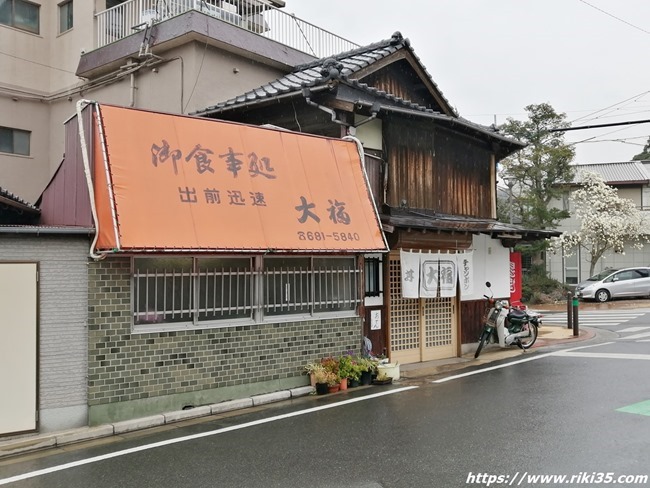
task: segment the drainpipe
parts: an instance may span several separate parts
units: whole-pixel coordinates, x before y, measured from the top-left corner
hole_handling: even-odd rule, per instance
[[[331,121],[340,125],[347,127],[350,126],[346,123],[337,119],[337,115],[335,111],[328,107],[323,106],[311,100],[311,89],[308,87],[302,87],[302,93],[305,100],[308,105],[313,106],[327,113],[331,116]]]
[[[371,121],[377,117],[380,110],[381,110],[381,106],[378,102],[374,102],[370,108],[371,114],[370,116],[354,126],[352,127],[355,129]],[[361,101],[357,101],[356,104],[358,108],[362,108],[363,106]]]
[[[135,105],[135,92],[137,88],[136,89],[135,80],[135,71],[132,71],[130,75],[130,100],[129,107],[133,108]]]

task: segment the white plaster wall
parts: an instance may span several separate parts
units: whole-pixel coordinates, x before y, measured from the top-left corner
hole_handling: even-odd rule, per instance
[[[484,294],[490,296],[490,292],[496,297],[510,297],[510,281],[509,270],[510,252],[509,248],[504,248],[500,241],[481,234],[473,236],[472,248],[473,252],[474,284],[474,293],[470,296],[463,297],[463,301],[482,299]],[[491,283],[491,292],[485,286],[486,280]]]

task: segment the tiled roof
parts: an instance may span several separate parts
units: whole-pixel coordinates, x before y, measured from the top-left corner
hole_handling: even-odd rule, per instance
[[[510,237],[519,236],[524,241],[542,239],[559,236],[561,232],[550,230],[527,229],[518,225],[505,223],[490,219],[473,218],[439,214],[428,215],[421,212],[415,212],[409,209],[401,209],[392,207],[388,209],[389,214],[381,214],[382,223],[398,227],[445,231],[452,231],[489,234],[495,237]]]
[[[0,201],[17,208],[34,212],[38,213],[40,210],[33,205],[23,200],[9,191],[4,189],[0,186]]]
[[[592,172],[600,175],[607,184],[631,184],[633,183],[646,184],[650,183],[650,175],[642,163],[638,161],[630,161],[628,162],[600,163],[594,164],[584,164],[575,166],[576,171],[571,184],[579,184],[582,180],[582,173],[587,172]]]
[[[220,112],[246,104],[273,98],[286,94],[300,92],[303,87],[312,87],[323,84],[332,79],[337,79],[354,83],[353,74],[377,62],[402,49],[407,49],[415,58],[424,72],[443,98],[445,105],[452,107],[442,94],[428,72],[410,46],[410,41],[402,37],[401,33],[395,32],[391,38],[330,57],[316,60],[306,64],[296,66],[292,73],[231,99],[195,112],[191,115],[207,115]],[[383,95],[408,106],[415,105],[408,101],[377,91],[379,95]]]

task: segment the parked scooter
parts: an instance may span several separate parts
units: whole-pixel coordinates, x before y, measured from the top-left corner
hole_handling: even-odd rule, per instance
[[[486,343],[498,343],[501,348],[509,347],[515,345],[524,350],[529,349],[536,341],[538,334],[538,329],[541,325],[541,315],[511,307],[507,300],[500,300],[484,295],[490,307],[487,313],[484,325],[474,357],[477,358]],[[490,282],[486,282],[487,287],[492,295]]]

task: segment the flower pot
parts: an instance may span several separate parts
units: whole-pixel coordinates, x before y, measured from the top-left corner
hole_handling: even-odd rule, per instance
[[[341,391],[349,389],[348,388],[348,378],[342,378],[340,381],[340,389]]]
[[[327,384],[328,383],[317,383],[315,384],[316,392],[319,395],[327,394],[329,392],[329,388]]]
[[[332,385],[328,386],[328,389],[329,393],[334,393],[339,391],[340,385],[341,384],[335,384],[337,385]]]
[[[372,381],[372,372],[368,371],[361,372],[361,376],[360,381],[361,385],[370,385]]]
[[[358,387],[359,385],[359,380],[349,378],[348,381],[348,386],[349,388]]]
[[[394,378],[388,377],[385,379],[380,380],[378,379],[374,379],[372,382],[373,384],[378,385],[384,385],[391,384]]]

